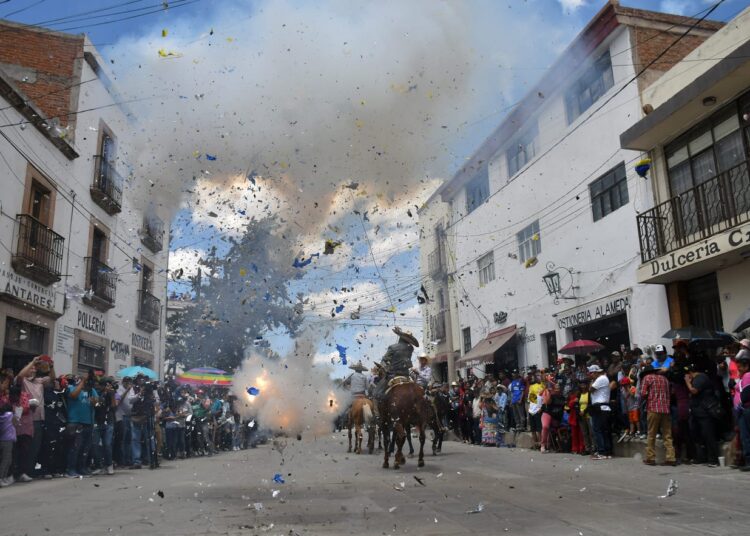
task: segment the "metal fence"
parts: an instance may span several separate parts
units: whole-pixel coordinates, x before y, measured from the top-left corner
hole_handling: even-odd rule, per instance
[[[96,258],[88,257],[84,260],[86,260],[87,271],[89,279],[89,287],[95,296],[109,304],[114,306],[116,292],[117,274],[108,266]]]

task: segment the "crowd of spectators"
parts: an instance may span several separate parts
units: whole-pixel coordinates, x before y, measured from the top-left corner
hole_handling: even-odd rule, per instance
[[[0,370],[0,487],[57,477],[82,478],[101,474],[112,475],[117,468],[140,469],[145,466],[158,468],[160,458],[171,459],[215,454],[223,450],[237,450],[251,446],[257,441],[255,422],[244,423],[232,408],[232,396],[224,389],[198,389],[176,384],[172,377],[163,382],[155,382],[142,375],[123,378],[121,384],[113,378],[90,371],[84,375],[55,376],[53,359],[44,355],[35,358],[17,374],[10,370]]]
[[[555,367],[485,376],[481,379],[472,376],[452,383],[448,392],[451,410],[448,419],[456,434],[467,444],[513,448],[519,433],[530,431],[534,449],[588,455],[599,461],[613,457],[613,444],[632,441],[646,441],[643,464],[656,465],[656,440],[662,440],[665,450],[665,465],[700,464],[714,467],[722,463],[750,472],[750,339],[722,347],[678,339],[674,341],[671,356],[663,345],[655,345],[645,353],[638,348],[603,356],[559,356]],[[729,443],[729,456],[725,461],[720,444]]]

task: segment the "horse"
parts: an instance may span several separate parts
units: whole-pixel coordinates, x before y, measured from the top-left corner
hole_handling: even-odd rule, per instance
[[[403,446],[406,439],[406,427],[410,425],[416,426],[419,435],[420,447],[418,459],[418,467],[424,467],[424,446],[427,426],[429,422],[429,403],[424,397],[424,389],[413,383],[403,383],[393,386],[380,404],[381,424],[383,428],[384,448],[384,457],[383,468],[389,468],[389,453],[390,431],[391,427],[395,428],[397,449],[394,458],[394,468],[397,469],[406,461],[402,451]]]
[[[434,437],[432,443],[433,456],[441,452],[442,444],[446,428],[443,427],[443,423],[447,423],[451,407],[449,399],[445,396],[438,395],[433,398],[434,406],[431,410],[431,416],[430,423],[434,432]]]
[[[355,454],[361,454],[363,437],[362,427],[364,426],[368,432],[368,450],[371,455],[374,450],[374,428],[375,422],[373,401],[363,397],[358,397],[353,400],[348,417],[348,431],[349,445],[348,452],[352,452],[352,427],[355,427]]]

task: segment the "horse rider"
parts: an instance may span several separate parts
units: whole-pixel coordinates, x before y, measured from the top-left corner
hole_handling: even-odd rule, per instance
[[[412,369],[411,374],[417,384],[422,387],[425,391],[426,394],[432,380],[432,369],[429,363],[429,357],[425,355],[421,355],[418,359],[419,363],[419,366]]]
[[[363,372],[367,370],[360,360],[355,364],[350,365],[349,368],[355,371],[344,381],[344,386],[350,387],[349,388],[353,398],[360,397],[366,397],[367,395],[370,384],[370,380]]]
[[[415,337],[408,331],[404,331],[399,327],[394,327],[393,332],[399,337],[398,342],[388,347],[386,352],[383,357],[381,364],[385,371],[385,375],[379,381],[375,390],[374,397],[379,400],[383,398],[389,381],[397,376],[408,377],[412,364],[411,358],[415,347],[419,347],[419,343]]]

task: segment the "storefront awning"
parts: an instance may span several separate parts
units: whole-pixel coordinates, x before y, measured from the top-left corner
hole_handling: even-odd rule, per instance
[[[514,324],[513,326],[492,332],[484,339],[476,345],[460,359],[456,363],[456,367],[460,368],[477,366],[494,362],[494,356],[495,352],[511,340],[518,330]]]

